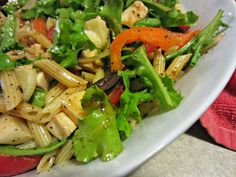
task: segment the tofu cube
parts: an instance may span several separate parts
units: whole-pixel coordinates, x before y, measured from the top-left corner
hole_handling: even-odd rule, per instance
[[[135,1],[133,4],[124,11],[123,10],[122,17],[122,24],[127,25],[125,26],[131,27],[137,22],[146,17],[148,13],[148,8],[140,1]]]
[[[49,132],[52,134],[57,138],[61,140],[62,140],[70,136],[73,131],[77,128],[73,121],[64,113],[62,112],[58,114],[46,125],[46,126]]]

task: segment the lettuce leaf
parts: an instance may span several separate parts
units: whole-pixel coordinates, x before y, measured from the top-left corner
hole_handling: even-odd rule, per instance
[[[92,86],[86,90],[85,96],[82,100],[82,106],[85,111],[88,112],[88,116],[83,120],[79,122],[80,127],[75,133],[72,139],[73,143],[74,155],[78,161],[86,163],[100,156],[103,161],[107,161],[112,159],[118,155],[123,149],[123,148],[116,125],[116,112],[109,101],[105,93],[96,86]]]

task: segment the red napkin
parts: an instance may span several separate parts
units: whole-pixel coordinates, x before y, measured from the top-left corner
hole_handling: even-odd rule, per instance
[[[235,71],[231,79],[223,91],[220,95],[209,108],[202,116],[200,119],[201,125],[207,129],[209,134],[213,137],[216,142],[223,145],[228,148],[233,150],[236,151],[236,71]]]

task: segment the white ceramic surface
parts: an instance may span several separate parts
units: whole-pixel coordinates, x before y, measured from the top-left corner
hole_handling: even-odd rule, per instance
[[[130,138],[124,142],[124,151],[116,158],[109,162],[101,162],[99,159],[85,165],[80,165],[75,162],[61,167],[55,167],[48,173],[40,174],[39,176],[49,177],[60,176],[71,176],[90,177],[94,176],[103,177],[110,176],[108,177],[124,176],[153,156],[154,154],[159,152],[182,133],[186,131],[191,126],[216,98],[225,86],[234,70],[236,65],[236,10],[234,0],[182,0],[182,4],[188,9],[191,9],[200,14],[200,19],[197,27],[202,27],[210,21],[220,7],[225,11],[225,20],[231,27],[226,31],[226,35],[223,41],[210,52],[202,58],[200,63],[186,75],[178,81],[177,86],[185,97],[178,108],[167,113],[157,116],[154,115],[140,123]],[[20,176],[25,177],[34,176],[36,172],[31,172]]]

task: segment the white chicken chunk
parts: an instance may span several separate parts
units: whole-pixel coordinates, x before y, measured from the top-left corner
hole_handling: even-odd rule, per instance
[[[14,145],[24,143],[33,139],[33,137],[30,132],[30,131],[25,122],[25,121],[19,118],[7,115],[8,114],[4,114],[0,116],[0,133],[1,131],[0,138],[0,144],[9,144]]]
[[[89,39],[97,48],[101,49],[105,47],[108,42],[109,33],[109,29],[108,29],[104,20],[102,20],[102,18],[98,16],[98,17],[95,18],[85,22],[84,29],[85,34],[87,35]]]
[[[122,24],[126,25],[127,26],[131,27],[137,22],[146,17],[148,13],[148,8],[140,1],[136,1],[122,13]]]

